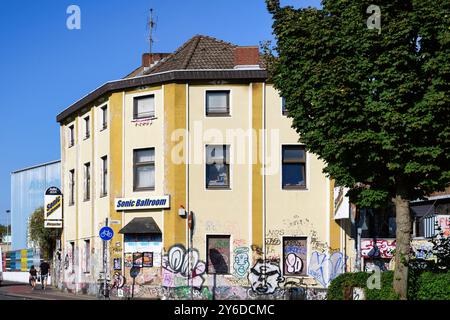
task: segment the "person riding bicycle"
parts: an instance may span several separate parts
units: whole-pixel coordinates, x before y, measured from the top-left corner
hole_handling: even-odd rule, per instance
[[[29,271],[29,277],[30,285],[32,286],[32,290],[34,290],[36,285],[37,277],[37,271],[34,266],[35,265],[32,265]]]
[[[43,290],[46,290],[47,282],[47,281],[49,274],[50,265],[45,260],[41,263],[40,268],[40,272],[42,287]]]

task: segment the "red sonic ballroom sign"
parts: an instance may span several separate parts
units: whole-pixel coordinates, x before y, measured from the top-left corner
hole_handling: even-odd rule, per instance
[[[45,206],[44,210],[45,228],[59,229],[63,227],[63,196],[60,190],[56,187],[48,188],[45,194]]]

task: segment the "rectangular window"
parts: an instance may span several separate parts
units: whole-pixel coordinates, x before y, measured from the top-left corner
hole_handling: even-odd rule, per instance
[[[228,90],[226,91],[223,90],[219,91],[206,91],[206,116],[230,116],[230,91]]]
[[[71,265],[71,272],[74,273],[75,271],[75,244],[74,242],[70,242],[70,246],[71,252],[70,251],[71,257],[70,261]]]
[[[230,274],[230,236],[226,236],[209,235],[207,238],[207,268],[208,274]]]
[[[108,193],[107,182],[108,184],[108,160],[107,156],[105,156],[101,158],[101,167],[102,165],[101,172],[102,176],[101,177],[101,197],[103,197],[107,195]]]
[[[108,125],[108,106],[106,105],[101,108],[101,122],[102,120],[101,126],[102,130],[103,130],[107,129]]]
[[[149,96],[139,97],[134,98],[134,119],[140,119],[151,118],[155,117],[155,98],[154,94]]]
[[[230,188],[230,176],[229,153],[229,146],[225,145],[206,145],[206,188]]]
[[[155,186],[155,149],[153,148],[134,150],[134,191],[154,190]]]
[[[285,116],[289,115],[288,114],[288,112],[286,108],[286,100],[283,96],[282,99],[282,114]]]
[[[91,168],[90,163],[86,163],[84,166],[84,200],[86,201],[90,200],[90,183],[91,175],[90,170]]]
[[[69,171],[69,205],[74,205],[75,203],[75,171],[74,169]]]
[[[304,146],[292,145],[288,146],[282,146],[282,185],[283,189],[302,189],[306,188],[306,151]]]
[[[91,248],[90,247],[90,240],[86,240],[84,241],[85,247],[84,254],[85,252],[84,261],[84,273],[90,273],[90,256],[91,258],[90,252]]]
[[[285,276],[300,276],[307,275],[307,237],[283,237],[283,272]]]
[[[90,136],[90,118],[89,116],[84,118],[85,128],[85,139],[88,139]]]
[[[69,138],[68,136],[69,142],[69,148],[74,146],[75,144],[75,138],[74,125],[71,125],[69,128]]]

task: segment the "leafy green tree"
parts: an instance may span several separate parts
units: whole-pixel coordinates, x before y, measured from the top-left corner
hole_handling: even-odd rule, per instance
[[[0,225],[0,241],[4,235],[7,235],[9,227],[4,225]]]
[[[44,208],[41,207],[34,211],[30,219],[29,225],[30,239],[37,244],[40,249],[41,254],[44,259],[52,260],[53,254],[56,247],[56,241],[58,238],[58,231],[55,229],[48,229],[44,227],[45,220],[44,213]]]
[[[410,200],[420,198],[449,186],[450,175],[450,0],[323,0],[321,9],[281,7],[278,0],[266,0],[268,9],[274,19],[273,29],[277,42],[277,59],[268,68],[274,85],[286,100],[286,106],[295,128],[310,151],[316,154],[327,163],[325,172],[339,184],[349,187],[351,200],[361,207],[381,207],[392,200],[396,207],[397,245],[395,264],[394,288],[403,300],[407,298],[408,268],[411,235]],[[381,11],[381,20],[366,10],[375,3]],[[367,21],[380,21],[380,28],[370,29]]]

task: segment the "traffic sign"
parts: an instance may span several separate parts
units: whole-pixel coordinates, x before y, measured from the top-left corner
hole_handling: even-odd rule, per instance
[[[109,241],[113,238],[114,234],[114,232],[112,228],[108,227],[104,227],[100,230],[99,234],[100,238],[105,241]]]

